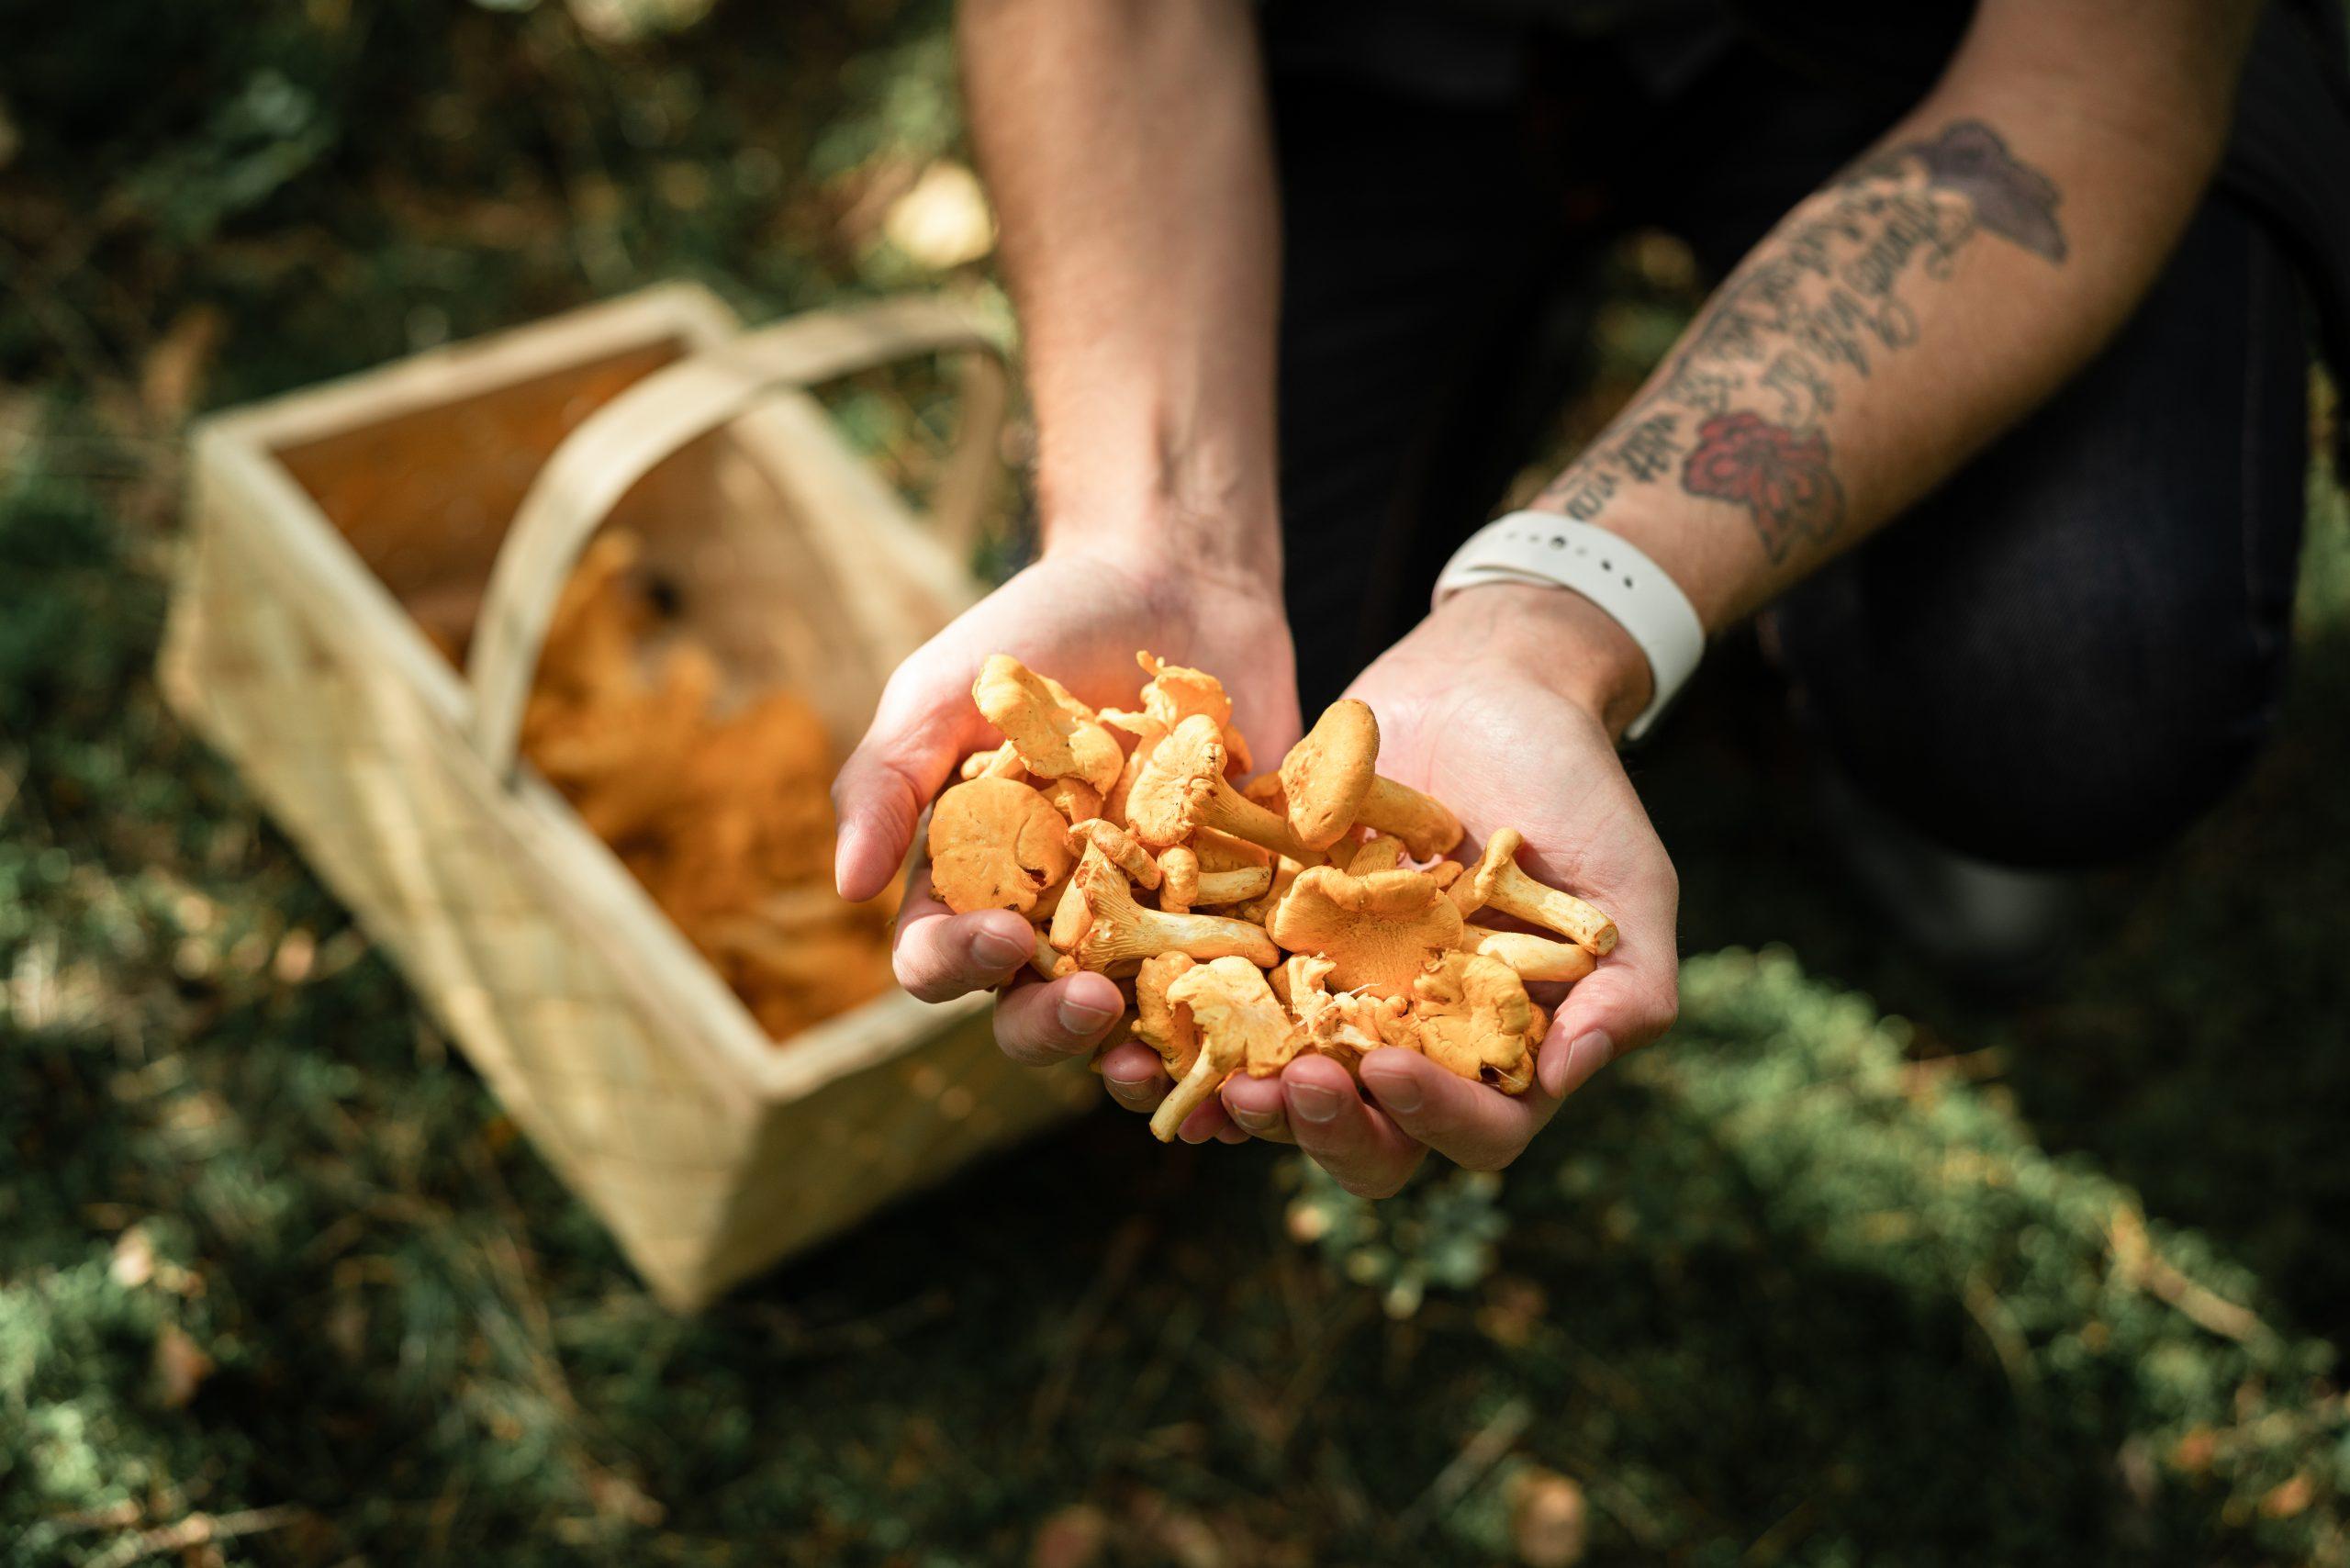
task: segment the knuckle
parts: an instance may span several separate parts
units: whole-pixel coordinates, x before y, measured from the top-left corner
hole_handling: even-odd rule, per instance
[[[1650,1002],[1644,1021],[1645,1026],[1628,1044],[1627,1049],[1647,1044],[1668,1032],[1677,1023],[1680,1013],[1680,1003],[1677,988],[1668,986]]]
[[[1514,1143],[1505,1146],[1488,1144],[1472,1146],[1452,1156],[1453,1162],[1464,1170],[1482,1172],[1498,1171],[1511,1165],[1524,1151],[1524,1144]]]
[[[1371,1201],[1378,1201],[1393,1196],[1401,1190],[1410,1173],[1407,1170],[1400,1172],[1382,1172],[1375,1174],[1334,1174],[1342,1188],[1352,1195]]]
[[[895,966],[899,984],[916,1000],[928,1003],[937,1003],[950,1001],[962,994],[966,989],[954,976],[938,973],[934,966],[901,953]]]

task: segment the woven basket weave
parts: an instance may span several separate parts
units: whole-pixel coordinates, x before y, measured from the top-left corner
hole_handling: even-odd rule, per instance
[[[678,616],[744,691],[786,682],[813,701],[844,747],[863,729],[890,668],[978,592],[965,567],[970,525],[993,479],[1004,379],[987,334],[958,308],[923,299],[806,316],[750,333],[710,294],[666,287],[206,420],[194,436],[191,528],[161,667],[173,706],[235,763],[321,875],[387,950],[545,1157],[604,1220],[660,1298],[680,1309],[850,1225],[885,1202],[1091,1102],[1090,1074],[1014,1068],[991,1046],[982,999],[933,1008],[895,991],[776,1044],[558,794],[515,758],[519,720],[556,596],[599,526],[627,526],[678,597]],[[928,529],[845,445],[805,386],[885,360],[937,353],[965,361],[963,435],[935,485]],[[402,600],[454,577],[485,584],[480,620],[463,675],[431,648]]]

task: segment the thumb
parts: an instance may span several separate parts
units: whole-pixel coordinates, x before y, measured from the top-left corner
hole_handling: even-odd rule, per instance
[[[1538,1070],[1544,1092],[1555,1097],[1570,1093],[1614,1059],[1659,1037],[1673,1024],[1678,1013],[1677,966],[1670,951],[1647,962],[1615,960],[1624,952],[1621,946],[1593,972],[1573,986],[1558,1010],[1541,1052]]]
[[[966,725],[941,717],[941,705],[891,700],[895,693],[887,694],[873,724],[836,775],[832,790],[838,825],[835,857],[835,884],[843,897],[856,902],[878,895],[896,874],[912,845],[923,808],[941,787],[979,722],[975,711]]]

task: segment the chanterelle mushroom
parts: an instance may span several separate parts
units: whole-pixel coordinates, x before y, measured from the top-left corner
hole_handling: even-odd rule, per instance
[[[1190,1009],[1171,1002],[1167,989],[1178,979],[1197,966],[1198,961],[1186,953],[1169,951],[1144,960],[1136,979],[1136,1036],[1152,1047],[1161,1058],[1170,1075],[1180,1080],[1191,1068],[1199,1049],[1196,1028]]]
[[[1168,913],[1187,913],[1197,903],[1201,875],[1199,858],[1195,850],[1187,846],[1178,845],[1161,851],[1155,863],[1162,879],[1159,888],[1159,908]]]
[[[1498,960],[1472,954],[1449,951],[1414,980],[1411,1012],[1423,1054],[1456,1075],[1485,1082],[1511,1095],[1523,1094],[1533,1081],[1534,1061],[1529,1037],[1536,1012],[1517,974]]]
[[[1026,770],[1016,750],[1007,742],[991,750],[976,752],[964,758],[958,768],[958,778],[967,780],[982,777],[1018,778]]]
[[[1134,838],[1127,830],[1103,819],[1096,818],[1076,823],[1068,830],[1071,849],[1081,856],[1084,844],[1093,845],[1135,884],[1150,890],[1160,887],[1161,867]]]
[[[1434,879],[1425,873],[1406,870],[1382,871],[1360,879],[1325,866],[1304,869],[1271,911],[1266,927],[1274,941],[1292,952],[1311,952],[1329,958],[1335,965],[1329,980],[1338,989],[1386,995],[1406,995],[1416,976],[1432,958],[1460,942],[1463,927],[1458,911]]]
[[[1254,765],[1245,737],[1232,723],[1233,704],[1220,680],[1204,671],[1169,663],[1146,651],[1138,651],[1136,658],[1148,678],[1141,695],[1145,713],[1169,732],[1193,714],[1204,714],[1215,720],[1227,752],[1228,764],[1245,775]]]
[[[1214,720],[1202,713],[1185,719],[1156,747],[1133,785],[1125,803],[1129,824],[1145,843],[1160,849],[1183,842],[1198,828],[1211,828],[1299,860],[1318,858],[1296,840],[1286,821],[1242,797],[1225,778],[1226,753]]]
[[[1462,835],[1458,818],[1438,800],[1375,772],[1380,739],[1376,718],[1365,703],[1346,698],[1331,705],[1283,760],[1279,774],[1288,821],[1304,844],[1324,849],[1356,823],[1399,837],[1415,858],[1430,860],[1449,851]]]
[[[972,688],[973,700],[983,715],[1002,732],[1029,771],[1043,778],[1076,778],[1102,794],[1112,790],[1125,764],[1125,753],[1109,729],[1056,683],[1032,671],[1010,655],[998,654],[986,659]]]
[[[1579,898],[1535,880],[1516,867],[1514,857],[1523,844],[1522,834],[1512,829],[1500,829],[1489,837],[1478,860],[1450,889],[1450,897],[1464,916],[1488,906],[1508,914],[1555,930],[1599,957],[1611,952],[1617,939],[1617,928],[1607,915]]]
[[[1199,1036],[1199,1056],[1151,1117],[1151,1131],[1162,1142],[1170,1140],[1191,1112],[1210,1098],[1227,1077],[1243,1070],[1259,1078],[1275,1074],[1300,1048],[1290,1021],[1259,968],[1241,958],[1223,958],[1193,969],[1176,978],[1166,989],[1168,1002],[1189,1010]]]
[[[1405,1004],[1398,998],[1384,1002],[1346,993],[1335,997],[1326,989],[1333,961],[1316,955],[1296,954],[1273,971],[1273,987],[1283,998],[1296,1020],[1296,1033],[1302,1047],[1334,1058],[1351,1070],[1361,1056],[1383,1044],[1374,1023],[1366,1029],[1358,1007],[1388,1008],[1400,1016]]]
[[[1380,734],[1373,711],[1361,701],[1345,698],[1327,707],[1310,731],[1293,745],[1278,768],[1280,792],[1289,823],[1300,841],[1315,850],[1326,849],[1338,841],[1353,824],[1373,781]]]
[[[1075,858],[1067,843],[1068,824],[1049,801],[1026,785],[1006,778],[985,777],[956,784],[941,795],[933,810],[928,834],[934,885],[941,899],[958,913],[998,908],[1026,914],[1035,910],[1042,894],[1068,875]]]
[[[1115,965],[1134,964],[1162,952],[1181,951],[1203,961],[1239,956],[1261,969],[1279,961],[1279,953],[1264,930],[1245,922],[1213,916],[1169,913],[1142,908],[1134,899],[1125,876],[1091,846],[1074,872],[1069,899],[1082,899],[1084,924],[1073,942],[1065,947],[1082,968],[1106,973]],[[1058,924],[1053,936],[1059,946],[1062,933]]]
[[[1507,964],[1523,980],[1571,984],[1590,975],[1597,961],[1589,950],[1576,944],[1555,941],[1531,934],[1500,931],[1472,924],[1465,926],[1458,949],[1482,955]]]
[[[1208,872],[1200,872],[1194,880],[1192,903],[1196,906],[1225,907],[1250,902],[1270,891],[1274,874],[1269,865]]]

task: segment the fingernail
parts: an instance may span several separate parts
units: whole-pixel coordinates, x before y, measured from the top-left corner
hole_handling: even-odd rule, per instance
[[[1423,1089],[1415,1078],[1403,1070],[1372,1075],[1366,1074],[1377,1097],[1383,1105],[1396,1111],[1408,1114],[1419,1109],[1423,1102]]]
[[[1104,1074],[1104,1084],[1113,1097],[1122,1101],[1139,1098],[1147,1087],[1148,1080],[1130,1080],[1111,1078]]]
[[[1264,1134],[1278,1130],[1281,1125],[1280,1116],[1269,1112],[1227,1105],[1227,1112],[1237,1125],[1252,1133]]]
[[[1314,1084],[1291,1084],[1286,1091],[1292,1109],[1296,1115],[1309,1123],[1326,1124],[1338,1114],[1340,1104],[1337,1094],[1326,1087]]]
[[[1030,949],[1015,940],[999,932],[984,931],[973,938],[972,948],[975,958],[983,965],[991,969],[1009,968],[1028,958]]]
[[[1565,1081],[1570,1084],[1581,1084],[1612,1059],[1612,1043],[1605,1032],[1594,1030],[1577,1037],[1569,1048]]]
[[[1117,1014],[1114,1011],[1066,997],[1058,1004],[1057,1014],[1060,1026],[1070,1034],[1080,1036],[1089,1036],[1100,1029]]]

